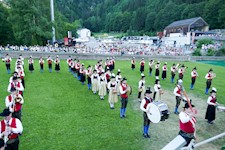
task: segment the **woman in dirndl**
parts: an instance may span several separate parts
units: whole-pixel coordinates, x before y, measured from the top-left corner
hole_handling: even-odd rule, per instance
[[[98,85],[99,77],[99,73],[98,75],[97,70],[94,70],[92,75],[91,76],[92,90],[95,95],[99,89],[99,83]]]
[[[60,68],[60,60],[58,55],[57,54],[55,61],[55,71],[58,72],[59,72]]]
[[[32,56],[31,55],[28,61],[29,67],[29,71],[32,73],[34,70],[33,62],[34,63]]]
[[[111,77],[111,79],[107,86],[107,87],[109,91],[108,101],[110,105],[110,108],[113,109],[114,109],[114,103],[117,103],[118,101],[117,91],[116,86],[117,88],[117,83],[115,79],[115,74],[112,74]]]
[[[160,72],[159,71],[160,63],[159,60],[155,66],[155,75],[156,79],[159,79],[159,76]]]
[[[216,113],[216,106],[219,104],[215,101],[217,100],[216,97],[217,92],[216,88],[213,87],[211,92],[210,92],[211,94],[208,98],[207,102],[208,104],[207,110],[206,112],[205,119],[207,119],[207,121],[209,124],[213,124],[214,119],[215,121]]]
[[[105,96],[107,92],[106,89],[107,83],[104,71],[102,71],[99,78],[99,83],[98,81],[99,85],[99,93],[98,93],[100,97],[101,100],[104,100],[104,96]]]

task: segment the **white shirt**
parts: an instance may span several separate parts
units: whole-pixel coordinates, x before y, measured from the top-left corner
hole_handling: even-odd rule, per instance
[[[12,128],[12,133],[18,134],[23,132],[23,127],[21,121],[19,119],[15,118],[16,120],[16,128]],[[12,117],[9,121],[9,125],[11,125],[12,121]],[[2,129],[1,123],[0,122],[0,132]],[[2,132],[0,135],[0,138],[4,137],[3,136]],[[7,122],[8,121],[4,120],[5,124],[7,124]]]
[[[212,100],[212,96],[210,96],[209,96],[207,100],[207,102],[209,105],[213,105],[216,106],[216,103],[209,102]],[[217,96],[213,96],[215,98]]]
[[[126,93],[125,89],[124,91],[121,84],[119,88],[120,94],[125,94]],[[127,87],[127,85],[125,84],[122,85],[125,87]]]
[[[147,112],[147,108],[146,110],[147,106],[145,109],[144,106],[146,103],[146,102],[145,98],[147,98],[146,96],[144,99],[143,98],[140,105],[140,109],[144,112]],[[151,100],[150,99],[150,98],[147,99]]]
[[[140,80],[139,83],[139,84],[138,88],[141,89],[144,85],[145,87],[145,81],[144,80]],[[143,82],[143,86],[142,84]]]
[[[20,83],[20,87],[21,88],[17,87],[17,85],[19,81],[15,82],[17,83],[11,82],[9,83],[7,91],[11,93],[11,83],[13,83],[15,87],[18,91],[24,91],[24,88],[21,82]]]
[[[161,87],[159,84],[155,84],[154,87],[154,91],[157,92],[158,92]]]

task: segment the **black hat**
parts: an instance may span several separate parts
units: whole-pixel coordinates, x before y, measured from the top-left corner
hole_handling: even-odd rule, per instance
[[[183,63],[181,67],[185,67]]]
[[[210,68],[209,72],[214,71],[212,70],[214,69]]]
[[[6,110],[5,108],[1,114],[0,112],[0,116],[5,116],[3,117],[9,116],[11,112],[10,112],[8,108],[6,108]]]
[[[145,76],[142,72],[141,75],[142,80]]]
[[[194,66],[193,70],[197,70],[196,66],[195,68]]]
[[[13,80],[17,80],[18,78],[14,76],[13,79]]]
[[[150,86],[149,88],[148,86],[145,93],[147,93],[151,94],[153,92],[150,90]]]
[[[182,108],[189,108],[189,104],[186,102],[184,107]],[[192,104],[191,105],[192,107],[196,107]],[[191,104],[191,99],[190,102]]]
[[[121,82],[125,81],[126,80],[127,80],[125,76],[124,78],[122,78]]]
[[[91,66],[90,65],[86,68],[90,68]]]

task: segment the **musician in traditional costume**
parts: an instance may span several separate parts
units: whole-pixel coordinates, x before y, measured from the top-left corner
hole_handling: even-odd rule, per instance
[[[179,72],[179,79],[183,79],[183,78],[185,71],[186,68],[183,63],[180,69],[179,67],[178,74]]]
[[[119,68],[116,76],[117,88],[118,95],[120,95],[120,91],[119,88],[121,83],[122,77],[120,69]]]
[[[110,103],[110,108],[113,109],[114,109],[114,103],[117,103],[118,102],[117,89],[116,90],[117,83],[115,79],[115,75],[113,72],[111,76],[110,82],[108,82],[107,87],[109,91],[108,99],[109,105]]]
[[[55,71],[58,72],[60,71],[60,60],[58,55],[57,54],[55,61],[54,59],[55,67]]]
[[[205,119],[207,119],[207,121],[209,124],[213,124],[214,119],[215,121],[216,113],[216,108],[218,104],[216,101],[217,101],[217,100],[216,96],[217,92],[216,88],[213,87],[211,92],[210,92],[211,94],[208,98],[207,102],[208,104],[207,110],[206,112]]]
[[[99,73],[98,75],[97,70],[94,69],[93,74],[91,76],[92,90],[95,95],[98,91],[99,89],[99,83],[98,85],[99,77]]]
[[[175,96],[176,99],[176,103],[174,112],[175,114],[179,114],[178,108],[180,104],[181,100],[183,100],[183,99],[182,95],[185,90],[182,84],[183,82],[180,78],[177,82],[177,84],[175,88],[174,87],[174,92],[173,92]]]
[[[154,60],[150,60],[149,63],[149,76],[153,75],[152,74],[152,72],[154,64]]]
[[[34,65],[34,61],[31,55],[28,61],[29,66],[29,70],[32,74],[34,70],[34,68],[33,63]]]
[[[44,69],[44,61],[42,57],[40,57],[39,62],[40,68],[40,72],[43,73]]]
[[[110,69],[108,67],[105,74],[106,76],[107,83],[110,81],[111,73]]]
[[[157,79],[155,81],[154,87],[154,91],[153,98],[156,102],[157,101],[161,100],[162,89],[161,88],[160,81],[161,80]]]
[[[87,83],[88,81],[87,86],[88,84],[88,90],[91,90],[92,83],[91,79],[92,73],[92,67],[89,65],[87,68],[86,74],[87,78]]]
[[[151,97],[152,90],[151,92],[150,88],[147,88],[145,92],[145,95],[144,99],[142,99],[141,103],[140,108],[143,112],[143,117],[144,121],[143,126],[143,136],[146,138],[150,138],[150,136],[148,132],[150,125],[150,121],[147,115],[148,110],[147,109],[147,105],[152,102],[153,102],[153,99]]]
[[[75,59],[70,62],[71,72],[72,74],[76,79],[75,74],[75,65],[76,59]]]
[[[171,83],[174,83],[174,79],[176,74],[177,69],[175,64],[174,63],[171,67]]]
[[[21,70],[25,71],[24,70],[24,66],[23,66],[21,61],[17,61],[17,63],[15,65],[15,71],[18,72],[18,69],[20,66]]]
[[[6,53],[6,57],[2,59],[3,63],[4,61],[6,66],[7,72],[9,75],[11,72],[11,68],[10,67],[12,59],[11,58],[8,53],[7,55]]]
[[[115,68],[115,57],[113,55],[111,62],[112,62],[111,65],[112,66],[110,71],[114,70]]]
[[[196,78],[198,75],[197,70],[196,72],[197,68],[195,67],[194,67],[191,73],[191,82],[190,89],[193,90],[196,79]]]
[[[71,72],[71,63],[72,59],[70,55],[67,60],[68,67],[68,71]]]
[[[78,80],[80,80],[80,72],[79,72],[81,65],[80,60],[77,60],[77,62],[75,66],[76,72],[77,76],[76,74]]]
[[[6,110],[5,108],[1,114],[0,112],[0,116],[3,116],[4,118],[5,119],[1,121],[0,128],[1,133],[0,135],[0,139],[3,139],[5,144],[5,150],[18,150],[19,148],[19,135],[22,134],[23,128],[21,121],[19,119],[15,118],[12,117],[12,113],[10,112],[8,108]]]
[[[21,82],[19,80],[18,82],[18,77],[13,77],[13,81],[9,83],[7,90],[10,94],[11,93],[11,89],[15,88],[18,92],[19,90],[19,94],[23,95],[24,88]]]
[[[141,77],[141,78],[138,84],[138,101],[141,102],[141,101],[144,97],[145,91],[145,76],[142,72]]]
[[[125,118],[126,116],[126,109],[128,101],[128,96],[127,91],[128,93],[128,88],[127,79],[124,77],[121,81],[121,83],[119,87],[120,95],[121,99],[121,103],[120,116],[121,118]]]
[[[22,66],[18,66],[17,70],[18,74],[17,72],[17,77],[20,79],[23,86],[25,89],[25,75],[24,70],[20,67]]]
[[[184,146],[188,146],[192,139],[196,139],[196,120],[195,116],[197,112],[196,111],[192,111],[192,110],[187,102],[186,104],[185,102],[184,110],[179,113],[179,122],[180,128],[179,135],[181,135],[185,140],[186,141],[186,145]],[[195,106],[190,103],[191,107],[193,107]]]
[[[162,79],[164,80],[167,76],[167,62],[165,62],[162,68]]]
[[[80,80],[83,86],[84,84],[85,80],[86,82],[86,78],[85,71],[86,73],[84,66],[84,64],[82,64],[79,71],[80,73]]]
[[[99,95],[101,100],[104,100],[104,96],[105,96],[107,92],[106,89],[107,83],[104,71],[102,71],[100,75],[98,83],[99,85],[99,91],[98,95]]]
[[[208,94],[208,92],[210,88],[212,83],[212,79],[216,77],[214,73],[213,74],[213,69],[211,68],[208,72],[205,77],[207,79],[206,82],[206,87],[205,94]]]
[[[145,62],[143,57],[140,63],[140,71],[141,73],[144,72],[144,68]]]
[[[15,88],[12,88],[11,90],[11,94],[7,96],[6,96],[5,100],[5,104],[8,109],[9,107],[10,112],[12,112],[12,117],[17,118],[21,121],[21,117],[22,111],[21,113],[23,102],[24,104],[24,100],[22,96],[23,95],[21,95],[17,92]]]
[[[156,79],[159,79],[160,70],[159,72],[160,65],[160,62],[159,60],[155,66],[155,75]]]
[[[135,57],[133,57],[131,61],[131,69],[134,70],[135,68]]]
[[[49,71],[51,74],[52,70],[52,64],[53,60],[49,55],[47,59]]]
[[[18,75],[18,72],[16,71],[14,71],[13,75],[10,77],[9,82],[9,83],[13,82],[13,78],[16,77],[17,79]]]

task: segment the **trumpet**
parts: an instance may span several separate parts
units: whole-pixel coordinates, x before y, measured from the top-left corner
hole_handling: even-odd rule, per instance
[[[22,98],[18,96],[17,95],[14,99],[14,102],[18,102],[17,103],[21,102]]]

